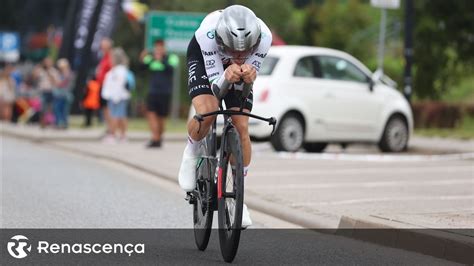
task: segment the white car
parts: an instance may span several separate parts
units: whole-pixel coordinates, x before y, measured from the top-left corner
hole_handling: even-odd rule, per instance
[[[373,73],[359,61],[345,52],[326,48],[299,46],[273,46],[269,51],[253,88],[254,100],[252,113],[266,117],[275,116],[278,121],[276,132],[271,136],[271,128],[266,122],[250,119],[249,132],[253,140],[270,140],[276,151],[297,151],[302,147],[310,152],[322,152],[329,142],[345,144],[357,142],[377,143],[382,151],[391,152],[398,152],[406,150],[410,136],[413,130],[413,117],[410,105],[401,93],[395,89],[396,84],[386,76]]]

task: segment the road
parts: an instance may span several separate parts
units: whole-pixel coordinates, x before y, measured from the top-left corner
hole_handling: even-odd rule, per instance
[[[451,155],[389,154],[381,154],[376,151],[359,150],[355,149],[344,153],[335,149],[331,152],[320,154],[299,153],[295,154],[276,154],[263,145],[260,150],[255,152],[251,179],[247,183],[249,191],[289,207],[312,213],[326,212],[336,216],[349,215],[360,217],[371,215],[402,221],[408,224],[431,228],[472,228],[474,216],[474,160],[457,158]]]
[[[4,192],[2,196],[3,220],[0,221],[4,228],[192,228],[192,209],[184,200],[184,194],[175,184],[107,160],[93,159],[84,156],[62,152],[48,147],[6,138],[2,138],[2,171]],[[296,228],[300,227],[255,211],[253,216],[255,228],[270,228],[275,227]]]
[[[2,149],[3,173],[3,226],[7,228],[128,228],[192,228],[191,207],[185,204],[183,196],[169,191],[160,187],[145,178],[136,177],[122,168],[114,168],[111,164],[68,153],[61,152],[45,147],[8,139],[4,139]]]
[[[352,146],[344,152],[337,146],[331,146],[324,154],[294,153],[275,153],[268,144],[253,144],[252,161],[246,183],[246,195],[266,202],[275,203],[283,209],[297,211],[318,216],[322,228],[337,228],[342,215],[357,217],[373,217],[401,221],[407,227],[448,228],[471,228],[474,214],[474,146],[466,149],[473,151],[459,154],[442,154],[438,155],[414,153],[382,154],[372,146]],[[64,148],[114,159],[162,175],[175,182],[185,142],[166,142],[161,150],[146,150],[140,142],[132,142],[122,145],[106,145],[91,141],[52,141],[51,143]]]
[[[191,228],[191,208],[183,202],[182,194],[177,192],[175,183],[157,182],[158,178],[145,175],[138,175],[135,171],[117,165],[54,149],[47,146],[2,137],[2,205],[1,228]],[[376,245],[338,236],[323,234],[302,230],[279,230],[270,231],[249,229],[244,231],[236,263],[247,264],[251,263],[264,264],[301,264],[305,263],[330,264],[394,264],[445,265],[451,263],[431,257],[411,252]],[[208,251],[204,253],[195,250],[192,241],[180,241],[183,236],[178,235],[166,242],[161,241],[153,248],[158,249],[160,262],[170,264],[217,264],[221,262],[216,234],[214,234]],[[257,227],[262,227],[270,218],[255,218]],[[275,238],[285,239],[285,242],[278,243]],[[186,236],[192,235],[188,229]],[[272,235],[273,239],[267,236]]]

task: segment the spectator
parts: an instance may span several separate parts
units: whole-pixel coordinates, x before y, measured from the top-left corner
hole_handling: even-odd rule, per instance
[[[26,62],[26,63],[22,65],[21,70],[22,76],[23,76],[16,102],[17,110],[20,111],[19,121],[25,123],[40,123],[42,105],[41,107],[41,92],[39,91],[38,80],[35,74],[37,66],[30,62]]]
[[[19,109],[16,104],[16,103],[21,96],[21,90],[23,82],[23,77],[21,72],[15,65],[10,75],[15,82],[15,102],[13,103],[12,116],[12,120],[10,120],[14,123],[18,123],[19,113]]]
[[[122,48],[114,48],[111,54],[112,69],[106,74],[101,93],[102,97],[106,100],[110,113],[110,133],[105,136],[104,142],[109,143],[116,143],[116,134],[118,130],[118,139],[120,143],[126,141],[127,120],[127,109],[130,96],[130,92],[127,88],[127,79],[129,71],[128,68],[128,59]]]
[[[100,93],[100,85],[96,79],[94,78],[96,77],[91,77],[88,81],[86,85],[84,98],[82,103],[83,109],[84,107],[85,120],[83,126],[86,127],[90,127],[92,124],[92,117],[94,113],[95,112],[100,109],[101,104],[100,102],[101,98]]]
[[[38,82],[38,86],[41,93],[42,103],[41,118],[40,122],[42,127],[52,123],[54,119],[52,112],[53,94],[53,89],[57,84],[59,80],[59,73],[54,67],[52,58],[47,57],[43,59],[42,64],[36,67],[34,71],[34,75]]]
[[[54,96],[54,109],[55,123],[58,128],[67,128],[68,124],[69,107],[73,97],[71,91],[73,86],[74,80],[74,76],[67,59],[59,59],[57,64],[60,71],[60,75],[59,80],[55,89],[53,92]]]
[[[167,54],[163,40],[158,40],[154,42],[153,52],[151,55],[145,50],[141,52],[140,59],[144,67],[145,67],[152,73],[147,99],[147,118],[152,135],[152,138],[146,146],[150,148],[157,148],[162,146],[162,137],[165,130],[165,120],[169,113],[172,92],[173,84],[173,72],[179,61],[178,57],[174,54]]]
[[[13,108],[13,105],[15,101],[15,80],[10,76],[14,68],[13,65],[7,64],[4,68],[0,70],[0,120],[11,121]]]
[[[102,89],[106,74],[111,70],[112,66],[111,57],[111,53],[113,46],[113,41],[109,38],[102,38],[100,45],[101,59],[96,69],[96,80],[99,84]],[[109,110],[107,105],[107,101],[101,97],[101,106],[102,116],[105,121],[106,127],[106,134],[110,133],[110,117]]]

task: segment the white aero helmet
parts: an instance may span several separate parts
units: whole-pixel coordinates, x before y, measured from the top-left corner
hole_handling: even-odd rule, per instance
[[[216,40],[220,53],[231,58],[240,57],[247,57],[257,49],[261,39],[261,28],[258,20],[253,11],[246,7],[239,5],[233,5],[224,9],[216,25]]]

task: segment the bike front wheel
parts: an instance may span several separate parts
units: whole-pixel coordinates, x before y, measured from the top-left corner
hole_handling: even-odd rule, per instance
[[[193,207],[193,218],[195,242],[199,250],[203,251],[207,248],[211,232],[214,208],[213,207],[213,201],[215,193],[213,173],[213,164],[211,160],[205,156],[203,156],[198,161],[196,173],[196,188],[193,193],[195,200]],[[201,149],[200,154],[207,155],[208,153],[206,141],[203,141],[200,148]]]
[[[243,158],[239,134],[234,128],[228,129],[222,148],[222,153],[221,160],[219,164],[218,175],[218,213],[219,235],[221,254],[226,262],[232,262],[237,252],[239,244],[241,231],[244,190],[243,165]]]

